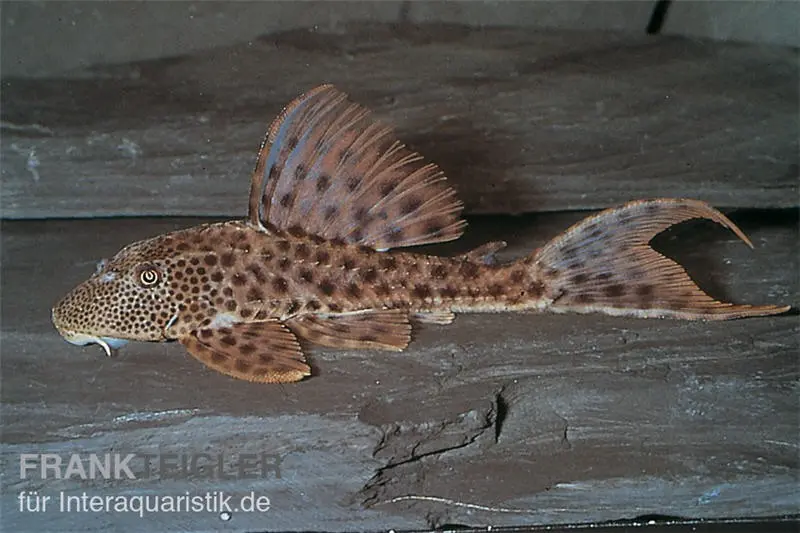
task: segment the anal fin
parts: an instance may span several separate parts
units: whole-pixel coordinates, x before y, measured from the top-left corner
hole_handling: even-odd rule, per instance
[[[235,324],[229,327],[199,329],[179,339],[191,355],[213,370],[241,380],[268,383],[281,383],[298,381],[311,374],[311,368],[306,364],[302,350],[295,336],[288,328],[278,321],[257,322],[259,323]]]
[[[405,349],[410,340],[411,328],[407,312],[399,310],[369,310],[335,315],[300,315],[289,320],[285,323],[300,337],[314,343],[329,347],[359,349],[379,349],[397,351]]]

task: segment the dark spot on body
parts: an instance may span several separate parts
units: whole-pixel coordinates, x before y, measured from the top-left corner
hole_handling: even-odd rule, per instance
[[[280,294],[283,294],[287,292],[289,287],[288,283],[286,279],[282,277],[275,277],[272,282],[272,286],[275,291]]]
[[[534,281],[528,285],[527,290],[529,296],[533,298],[537,298],[541,297],[544,293],[545,287],[543,283],[539,281]]]
[[[220,258],[220,263],[221,263],[223,267],[229,267],[233,266],[235,262],[235,258],[233,254],[234,253],[227,252],[229,253],[224,253]]]
[[[475,264],[471,262],[463,262],[459,270],[460,274],[467,280],[472,280],[478,277],[480,268]]]
[[[297,259],[304,260],[308,258],[310,254],[310,251],[308,245],[304,243],[298,243],[295,249],[295,256]]]
[[[447,278],[447,268],[443,265],[439,264],[434,266],[431,270],[431,274],[432,278],[441,280]]]
[[[209,254],[204,257],[204,261],[206,265],[211,266],[213,266],[217,264],[217,259],[216,255],[213,254]]]
[[[258,287],[251,287],[247,293],[247,300],[251,302],[259,301],[263,300],[263,291]]]
[[[419,299],[425,299],[431,297],[431,289],[429,285],[423,284],[417,284],[412,291],[412,295]]]
[[[369,267],[362,272],[361,277],[363,281],[370,284],[376,281],[378,275],[377,270],[373,267]]]
[[[257,282],[263,284],[268,280],[259,265],[255,264],[248,265],[248,270],[253,276]]]
[[[295,169],[294,175],[294,179],[297,181],[302,181],[306,178],[307,174],[307,172],[305,166],[301,164],[298,164]]]
[[[220,342],[229,346],[235,346],[237,341],[236,342],[236,338],[231,335],[226,335],[226,336],[221,337]]]
[[[523,280],[525,276],[525,272],[522,270],[516,270],[512,271],[509,278],[512,283],[517,284],[521,283]]]
[[[504,293],[504,289],[502,285],[498,283],[494,283],[488,286],[488,293],[493,297],[498,297]]]
[[[397,262],[395,258],[391,256],[382,256],[379,260],[379,264],[382,269],[389,271],[395,270],[397,266]]]
[[[452,286],[448,285],[440,289],[440,295],[445,298],[449,298],[451,299],[456,297],[459,293],[458,289]]]
[[[300,279],[307,283],[312,283],[314,279],[313,272],[307,269],[303,269],[300,273]]]
[[[362,292],[361,288],[358,284],[353,282],[348,285],[346,292],[350,297],[357,298],[361,296]]]
[[[319,250],[315,255],[315,261],[320,264],[324,264],[322,265],[328,264],[330,258],[330,254],[327,251],[323,250]]]
[[[329,280],[327,279],[322,281],[319,285],[320,290],[327,296],[332,296],[335,291],[335,285]]]

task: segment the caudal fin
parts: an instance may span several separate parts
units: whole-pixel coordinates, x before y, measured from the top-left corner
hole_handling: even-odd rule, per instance
[[[724,215],[704,202],[687,199],[655,199],[631,202],[620,207],[606,210],[579,222],[557,237],[536,253],[534,260],[545,279],[554,300],[549,308],[555,311],[590,312],[643,317],[671,317],[689,319],[721,320],[778,314],[790,310],[789,306],[755,305],[738,305],[714,300],[699,288],[680,265],[648,246],[651,239],[672,225],[694,218],[707,218],[727,227],[752,248],[752,244],[739,228]]]

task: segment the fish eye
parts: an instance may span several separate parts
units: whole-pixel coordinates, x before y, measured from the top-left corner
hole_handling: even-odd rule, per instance
[[[151,265],[146,265],[141,267],[140,268],[137,277],[140,284],[144,287],[150,287],[156,285],[161,279],[161,275],[158,269]]]
[[[107,263],[107,259],[102,259],[96,264],[96,268],[95,273],[97,274],[101,272],[105,267]]]

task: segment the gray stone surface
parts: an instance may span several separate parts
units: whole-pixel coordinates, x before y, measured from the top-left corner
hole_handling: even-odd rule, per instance
[[[94,270],[94,262],[133,240],[207,220],[195,219],[113,219],[2,222],[2,491],[3,531],[167,530],[182,531],[374,530],[425,528],[448,524],[487,526],[603,521],[654,513],[690,517],[774,516],[798,511],[798,316],[794,315],[719,323],[542,314],[460,315],[453,325],[420,327],[406,353],[312,349],[313,378],[294,385],[274,386],[245,383],[211,372],[184,354],[180,345],[133,343],[109,359],[98,346],[76,347],[63,342],[49,323],[49,308],[55,300]],[[731,214],[757,245],[754,252],[711,223],[687,223],[657,238],[658,248],[681,261],[698,281],[715,296],[748,303],[798,303],[798,212],[792,211],[745,211]],[[155,453],[222,453],[228,459],[238,453],[263,452],[281,455],[281,476],[252,480],[189,479],[100,481],[19,479],[20,453]],[[216,513],[153,513],[142,519],[129,513],[19,513],[17,497],[24,490],[53,495],[171,495],[209,491],[270,496],[272,507],[267,513],[236,513],[226,522]],[[465,239],[430,250],[448,255],[488,240],[504,238],[511,244],[504,257],[520,256],[567,227],[583,213],[513,217],[474,217]]]
[[[796,49],[733,45],[704,41],[613,33],[474,28],[452,24],[389,25],[347,24],[342,31],[289,30],[244,44],[178,57],[74,72],[71,78],[32,80],[5,78],[0,96],[3,140],[0,150],[4,218],[142,215],[243,216],[250,172],[266,125],[292,97],[321,83],[332,81],[397,128],[400,137],[446,171],[471,213],[517,213],[601,208],[633,199],[660,196],[701,198],[723,207],[795,207],[798,202],[798,78]]]

